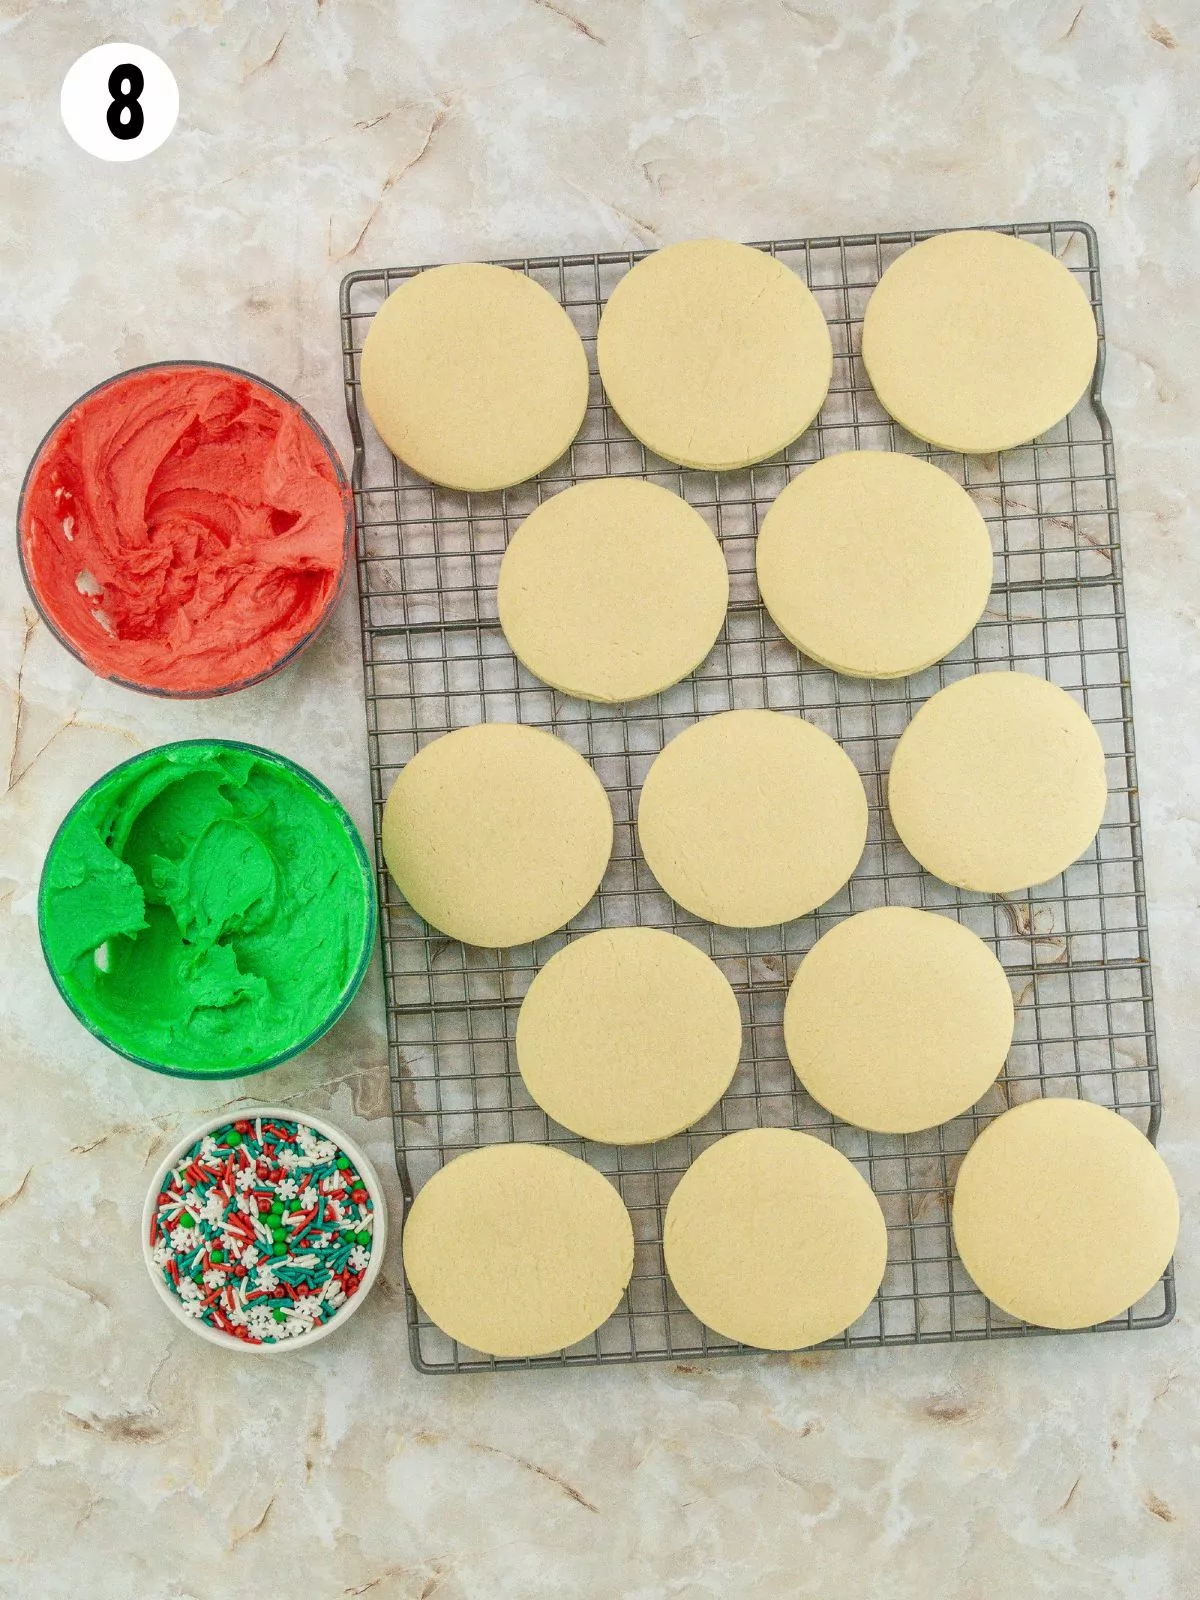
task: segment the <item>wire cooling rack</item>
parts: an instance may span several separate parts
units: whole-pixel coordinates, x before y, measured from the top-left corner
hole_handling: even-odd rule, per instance
[[[566,307],[586,346],[593,375],[586,419],[568,455],[534,481],[505,492],[467,495],[434,487],[403,467],[378,439],[360,403],[359,360],[366,329],[383,298],[420,268],[356,271],[342,281],[341,310],[346,397],[353,439],[361,618],[396,1150],[406,1199],[455,1154],[491,1141],[545,1141],[582,1156],[616,1183],[633,1217],[637,1256],[628,1295],[592,1338],[536,1363],[495,1360],[450,1341],[408,1297],[412,1361],[426,1372],[669,1359],[684,1362],[743,1348],[707,1330],[683,1308],[665,1276],[661,1247],[663,1210],[683,1170],[722,1133],[757,1125],[796,1126],[831,1141],[869,1178],[889,1224],[889,1267],[876,1301],[834,1345],[857,1347],[1029,1335],[1038,1332],[996,1310],[971,1284],[953,1250],[948,1204],[961,1158],[982,1126],[1008,1106],[1041,1095],[1079,1096],[1117,1109],[1154,1139],[1160,1111],[1112,440],[1101,398],[1103,325],[1096,239],[1087,224],[1060,222],[1002,227],[1057,254],[1085,287],[1102,333],[1094,388],[1065,421],[1028,448],[971,458],[924,446],[891,421],[874,397],[859,356],[861,320],[870,291],[893,258],[929,234],[906,232],[761,244],[808,282],[828,320],[834,344],[833,384],[817,422],[779,457],[748,470],[717,474],[677,468],[647,452],[618,421],[595,376],[595,334],[602,305],[640,252],[504,261],[544,286]],[[764,612],[754,582],[754,542],[762,515],[787,482],[813,460],[851,447],[910,451],[934,462],[964,484],[984,514],[994,543],[995,585],[976,632],[938,666],[897,682],[842,678],[797,655]],[[816,938],[847,914],[885,903],[948,911],[986,940],[1004,964],[1017,998],[1016,1037],[1002,1079],[973,1112],[928,1133],[900,1137],[864,1133],[834,1120],[799,1087],[785,1055],[781,1022],[788,981]],[[609,474],[637,475],[677,491],[703,515],[721,541],[732,575],[727,625],[703,666],[665,694],[622,708],[588,704],[549,689],[516,662],[498,626],[494,587],[508,537],[535,505],[572,483]],[[562,933],[500,953],[466,947],[429,929],[405,903],[386,873],[379,842],[382,808],[396,775],[417,750],[448,730],[482,721],[521,721],[555,732],[590,760],[609,792],[616,819],[614,854],[596,899]],[[654,754],[694,719],[740,706],[799,712],[840,741],[861,772],[871,808],[867,850],[848,887],[814,914],[780,927],[748,931],[717,928],[690,915],[662,894],[635,848],[635,799]],[[516,1011],[535,973],[569,937],[627,923],[670,928],[713,956],[738,993],[745,1027],[742,1063],[719,1107],[685,1134],[644,1148],[610,1147],[578,1140],[532,1104],[514,1063]],[[921,870],[900,843],[886,816],[884,778],[896,740],[918,707],[941,686],[975,671],[1009,667],[1041,674],[1074,694],[1099,730],[1108,759],[1109,802],[1096,844],[1060,878],[1016,898],[953,890]],[[1106,1329],[1144,1329],[1170,1321],[1175,1305],[1171,1270],[1148,1297]]]

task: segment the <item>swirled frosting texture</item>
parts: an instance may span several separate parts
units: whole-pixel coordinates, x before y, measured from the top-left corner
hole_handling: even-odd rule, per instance
[[[215,741],[200,741],[157,747],[115,769],[91,789],[59,830],[44,867],[39,906],[43,948],[62,994],[104,1042],[136,1059],[188,1075],[254,1070],[294,1050],[329,1025],[358,986],[374,931],[374,899],[362,847],[344,811],[303,773],[262,750]]]
[[[20,530],[27,577],[53,628],[95,673],[149,690],[181,694],[215,693],[268,674],[320,627],[336,598],[345,566],[349,494],[326,445],[297,406],[246,376],[211,366],[175,365],[140,369],[113,380],[81,399],[48,436],[35,459],[23,497]]]

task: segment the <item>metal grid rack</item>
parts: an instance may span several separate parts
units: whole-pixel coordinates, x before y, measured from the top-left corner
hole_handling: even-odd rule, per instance
[[[397,1159],[407,1199],[455,1153],[491,1141],[547,1141],[582,1156],[615,1181],[633,1217],[637,1246],[633,1280],[619,1309],[595,1335],[567,1352],[536,1362],[498,1361],[452,1343],[408,1300],[412,1361],[427,1372],[695,1358],[741,1351],[685,1311],[664,1275],[660,1226],[672,1188],[691,1161],[722,1133],[753,1125],[793,1125],[832,1141],[869,1178],[889,1225],[889,1266],[877,1300],[834,1345],[858,1347],[1035,1334],[991,1306],[968,1280],[951,1246],[949,1199],[960,1160],[980,1128],[1007,1106],[1045,1093],[1081,1096],[1118,1109],[1154,1139],[1160,1111],[1112,440],[1101,398],[1103,330],[1096,238],[1085,223],[1060,222],[1003,227],[1058,254],[1087,290],[1102,334],[1094,388],[1065,421],[1031,446],[983,458],[930,449],[893,423],[873,396],[858,350],[867,296],[889,262],[928,233],[904,232],[762,244],[809,283],[828,320],[835,350],[832,389],[816,423],[779,457],[748,470],[717,474],[680,469],[653,456],[629,435],[604,398],[594,367],[598,315],[611,290],[642,252],[508,260],[560,299],[582,336],[593,371],[587,417],[568,455],[533,482],[500,493],[467,495],[434,487],[403,467],[378,439],[360,404],[359,357],[370,318],[388,293],[420,268],[352,272],[342,283],[341,310],[346,397],[353,439],[361,619]],[[754,582],[754,542],[761,517],[783,486],[810,462],[847,447],[913,451],[950,472],[977,500],[993,538],[996,583],[975,634],[937,666],[898,682],[842,678],[797,655],[763,611]],[[871,1135],[836,1121],[801,1090],[784,1053],[781,1020],[788,981],[815,939],[845,915],[885,902],[948,911],[984,938],[1004,963],[1018,1001],[1015,1039],[1002,1079],[974,1111],[926,1134]],[[495,585],[506,540],[537,503],[570,484],[606,474],[636,474],[675,490],[700,511],[721,540],[731,571],[731,603],[724,632],[701,668],[664,694],[624,708],[587,704],[546,688],[513,659],[496,620]],[[430,929],[403,902],[383,866],[378,825],[394,777],[419,748],[448,730],[484,720],[518,720],[555,732],[589,759],[610,793],[616,824],[613,858],[596,899],[560,934],[502,953],[469,948]],[[799,712],[839,740],[861,771],[871,808],[867,850],[848,887],[814,914],[781,927],[747,931],[717,928],[690,915],[664,896],[638,855],[633,825],[637,791],[663,743],[698,717],[744,705]],[[743,1010],[745,1048],[734,1082],[716,1109],[685,1134],[645,1148],[586,1143],[547,1119],[525,1093],[512,1048],[518,1006],[535,973],[570,936],[632,922],[672,929],[710,954],[731,980]],[[921,703],[950,680],[998,666],[1040,673],[1076,695],[1099,730],[1107,754],[1110,800],[1096,844],[1061,877],[1017,899],[954,890],[918,868],[886,817],[884,778],[897,737]],[[1154,1292],[1107,1329],[1159,1327],[1175,1313],[1171,1270]]]

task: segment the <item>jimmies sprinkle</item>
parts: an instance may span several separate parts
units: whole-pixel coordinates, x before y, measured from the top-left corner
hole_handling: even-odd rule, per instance
[[[328,1323],[361,1286],[371,1256],[374,1214],[366,1184],[349,1156],[332,1141],[301,1121],[256,1118],[239,1120],[205,1134],[177,1162],[163,1181],[149,1232],[153,1262],[189,1317],[248,1344],[274,1345]]]

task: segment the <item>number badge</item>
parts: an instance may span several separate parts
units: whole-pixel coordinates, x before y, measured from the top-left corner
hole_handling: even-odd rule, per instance
[[[159,148],[174,129],[180,104],[176,80],[166,63],[154,52],[139,45],[115,43],[96,47],[78,58],[68,71],[62,85],[60,104],[63,123],[74,141],[88,153],[108,161],[133,161]]]

